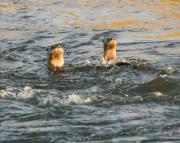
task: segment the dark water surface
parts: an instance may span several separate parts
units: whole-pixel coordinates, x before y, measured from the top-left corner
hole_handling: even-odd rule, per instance
[[[101,143],[118,142],[158,142],[169,143],[180,142],[180,27],[180,0],[115,0],[111,1],[103,0],[65,0],[1,0],[0,5],[0,108],[0,142],[18,143],[47,142],[57,143],[64,142],[96,142]],[[107,69],[95,68],[102,59],[103,47],[102,41],[106,38],[114,36],[118,41],[118,57],[124,57],[131,60],[134,66],[124,66]],[[47,58],[46,48],[51,45],[62,41],[65,45],[65,63],[71,68],[70,72],[48,73],[46,64]]]

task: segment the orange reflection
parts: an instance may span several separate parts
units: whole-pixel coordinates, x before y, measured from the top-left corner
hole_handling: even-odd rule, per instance
[[[8,10],[15,9],[28,8],[32,8],[32,3],[26,2],[28,3],[20,4],[6,3],[1,3],[0,6],[1,9],[10,9]]]
[[[145,38],[156,38],[162,39],[166,38],[164,39],[169,38],[173,38],[180,37],[180,32],[174,32],[176,33],[171,33],[159,35],[149,36],[145,36]]]
[[[79,20],[82,20],[80,16],[73,12],[69,12],[68,15],[68,17],[72,17]]]
[[[141,22],[137,20],[125,20],[123,21],[116,21],[109,24],[109,26],[114,27],[120,27],[128,25],[136,25]]]
[[[96,23],[80,22],[68,23],[68,25],[81,27],[92,28],[116,28],[126,26],[136,25],[140,23],[140,21],[138,20],[123,20],[125,21],[121,21],[105,22],[97,23],[96,21]]]
[[[0,8],[9,9],[16,8],[20,8],[22,6],[18,4],[17,4],[3,3],[4,4],[0,4]]]

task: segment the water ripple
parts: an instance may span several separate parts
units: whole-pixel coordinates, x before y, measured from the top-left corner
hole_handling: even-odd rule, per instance
[[[179,94],[180,82],[180,53],[179,48],[180,44],[179,39],[179,0],[168,0],[126,1],[122,0],[106,1],[108,0],[100,1],[94,0],[60,1],[56,0],[46,1],[41,0],[37,1],[33,0],[26,1],[20,0],[2,0],[0,3],[0,76],[0,142],[100,142],[98,143],[108,142],[179,142],[180,136],[179,108],[180,98]],[[65,68],[58,72],[50,72],[47,68],[47,48],[56,43],[64,43],[65,47]],[[117,54],[118,58],[125,58],[131,65],[118,66],[113,63],[106,65],[102,65],[103,47],[103,40],[108,37],[114,37],[118,40]]]

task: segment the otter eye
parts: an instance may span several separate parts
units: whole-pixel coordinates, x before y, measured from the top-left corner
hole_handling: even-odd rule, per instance
[[[53,49],[54,47],[55,46],[51,46],[50,49]]]
[[[46,48],[46,51],[49,51],[49,48]]]
[[[110,40],[113,40],[111,37]]]

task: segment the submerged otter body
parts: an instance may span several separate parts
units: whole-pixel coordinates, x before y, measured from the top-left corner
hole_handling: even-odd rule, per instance
[[[47,64],[49,69],[52,70],[56,70],[61,69],[64,65],[64,49],[62,45],[63,44],[56,44],[52,46],[48,49],[48,59]]]

